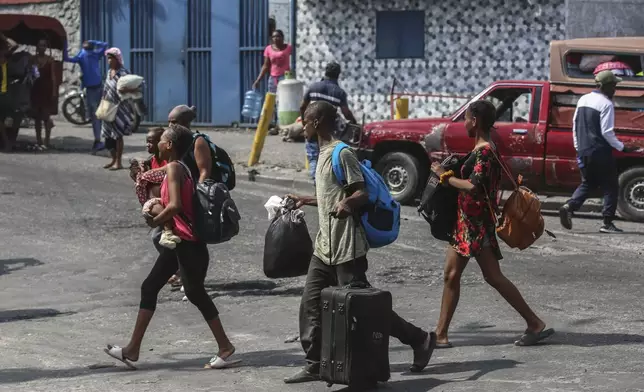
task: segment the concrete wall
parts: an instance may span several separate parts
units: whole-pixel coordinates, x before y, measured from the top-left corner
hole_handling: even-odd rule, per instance
[[[3,5],[0,1],[0,13],[20,13],[44,15],[53,17],[58,19],[65,28],[67,32],[67,38],[73,55],[80,46],[81,35],[80,0],[61,0],[56,2],[51,3],[12,5]],[[80,72],[77,67],[74,71],[71,64],[65,64],[63,79],[63,84],[61,88],[61,95],[71,85],[80,85]],[[54,53],[55,56],[60,56],[60,53]]]
[[[400,0],[299,0],[297,20],[297,74],[299,79],[309,83],[322,77],[324,66],[329,60],[336,60],[343,65],[341,84],[350,96],[350,105],[358,116],[365,114],[368,120],[389,117],[388,93],[394,76],[402,83],[402,89],[409,91],[469,95],[477,92],[494,80],[503,79],[546,79],[549,73],[548,49],[550,40],[565,38],[565,0],[559,0],[489,0],[478,2],[465,2],[458,0],[428,1]],[[394,60],[376,59],[376,12],[380,10],[425,10],[425,57],[421,59],[398,59]],[[463,103],[462,99],[445,99],[423,98],[410,102],[410,117],[448,114]]]
[[[567,10],[566,37],[571,38],[611,37],[630,36],[644,36],[644,0],[567,0]]]
[[[269,16],[276,18],[276,24],[277,28],[283,31],[288,42],[290,35],[290,0],[269,0]]]

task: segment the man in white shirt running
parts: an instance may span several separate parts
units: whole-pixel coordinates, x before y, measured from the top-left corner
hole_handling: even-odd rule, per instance
[[[618,177],[616,161],[612,154],[613,149],[624,152],[634,152],[639,148],[625,146],[616,136],[614,131],[615,113],[613,101],[617,84],[623,80],[616,76],[610,71],[602,71],[596,75],[595,79],[598,89],[581,97],[578,102],[573,121],[573,136],[574,146],[577,152],[577,161],[582,177],[582,182],[575,191],[570,200],[560,208],[559,214],[562,226],[567,229],[572,229],[572,214],[581,208],[591,192],[599,187],[604,191],[603,208],[603,225],[599,231],[603,233],[619,233],[624,232],[613,224],[618,198]]]

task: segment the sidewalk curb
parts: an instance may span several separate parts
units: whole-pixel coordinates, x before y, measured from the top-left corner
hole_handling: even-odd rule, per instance
[[[262,184],[275,185],[285,187],[291,189],[313,188],[313,181],[309,180],[302,180],[283,177],[260,175],[255,175],[251,181],[251,176],[249,173],[248,180],[250,182],[256,182]],[[543,210],[548,211],[558,211],[562,204],[562,201],[550,200],[546,197],[541,197],[541,205]],[[585,203],[578,212],[582,213],[595,212],[601,211],[603,205],[591,203]],[[505,192],[508,197],[511,192]]]
[[[290,178],[282,177],[277,177],[262,175],[257,174],[253,176],[249,173],[245,173],[248,174],[247,182],[255,182],[263,184],[283,186],[282,187],[297,189],[300,188],[313,188],[313,181],[309,180],[302,180]]]

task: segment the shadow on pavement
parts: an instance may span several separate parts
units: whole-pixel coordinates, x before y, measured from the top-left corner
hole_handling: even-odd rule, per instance
[[[514,368],[522,363],[514,360],[504,359],[496,359],[492,360],[487,360],[460,362],[442,363],[433,365],[430,363],[422,374],[443,375],[456,373],[477,372],[466,379],[469,381],[476,380],[489,373],[497,370]],[[415,376],[419,373],[408,373],[409,364],[402,364],[392,364],[390,367],[392,372],[399,372],[406,376]]]
[[[55,317],[59,316],[70,315],[77,313],[75,312],[61,312],[55,309],[45,308],[40,309],[26,309],[4,310],[0,310],[0,323],[13,322],[13,321],[30,320]]]
[[[180,357],[195,355],[194,353],[183,353],[177,352],[160,355],[167,362],[147,362],[143,359],[135,364],[137,371],[131,371],[118,361],[112,359],[102,352],[97,352],[95,357],[99,359],[99,364],[90,364],[86,366],[63,369],[45,369],[36,367],[0,369],[0,384],[10,384],[47,379],[65,379],[100,374],[117,374],[121,377],[125,377],[129,374],[138,374],[142,372],[164,370],[197,372],[203,370],[203,366],[209,361],[211,357],[195,357],[183,359],[176,359]],[[252,367],[256,368],[281,366],[282,367],[301,366],[303,362],[303,355],[300,350],[291,349],[287,350],[270,350],[236,354],[236,358],[244,361],[237,367]]]
[[[226,283],[205,283],[205,288],[213,297],[224,296],[236,297],[257,296],[301,296],[303,292],[303,287],[297,287],[283,288],[273,281],[267,280],[250,280],[245,281]]]
[[[79,137],[66,136],[64,137],[52,137],[51,142],[51,146],[50,150],[38,152],[38,154],[61,153],[87,153],[91,152],[93,145],[93,141]],[[14,146],[14,152],[34,152],[29,149],[37,142],[35,136],[21,134],[16,142]],[[138,137],[141,139],[140,146],[124,145],[124,154],[133,153],[147,153],[147,148],[142,137],[137,133],[129,136]],[[78,132],[91,132],[90,128],[78,128]],[[105,150],[98,155],[103,155],[107,153]],[[51,132],[55,134],[55,129]]]
[[[619,333],[587,333],[563,331],[557,330],[555,334],[550,338],[537,345],[538,346],[557,345],[566,346],[589,347],[595,347],[630,344],[642,344],[644,341],[644,335]],[[450,335],[451,339],[455,346],[461,347],[470,346],[488,346],[513,344],[520,334],[515,331],[500,331],[479,331],[471,334],[465,333],[454,333]]]
[[[406,373],[410,364],[391,364],[391,373],[397,373],[402,372],[402,376],[417,376],[409,379],[391,381],[384,384],[379,384],[377,390],[398,391],[429,391],[441,385],[451,383],[466,381],[475,381],[487,374],[497,370],[514,368],[522,363],[512,360],[501,359],[497,360],[488,360],[446,363],[428,366],[423,373]],[[432,378],[417,377],[424,374],[429,375],[447,375],[457,373],[465,373],[468,372],[477,372],[466,379],[459,378],[457,381],[443,380]],[[337,392],[343,391],[347,392],[351,390],[347,387],[339,390]]]
[[[233,358],[243,361],[234,368],[241,368],[248,367],[253,368],[276,367],[299,367],[304,365],[304,354],[299,346],[283,350],[273,350],[253,351],[235,354]],[[211,357],[206,357],[183,360],[180,358],[192,355],[195,353],[176,352],[160,355],[164,360],[173,361],[173,363],[183,365],[180,367],[175,366],[175,370],[180,371],[193,370],[193,367],[202,368],[209,361]],[[148,369],[148,367],[142,365],[140,369]]]
[[[24,268],[29,267],[43,265],[44,263],[36,259],[32,258],[20,258],[18,259],[0,259],[0,276],[3,275],[20,270]]]

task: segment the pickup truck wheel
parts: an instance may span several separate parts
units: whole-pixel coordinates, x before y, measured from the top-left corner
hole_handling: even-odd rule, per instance
[[[644,222],[644,167],[637,167],[624,171],[619,177],[619,185],[618,210],[623,217],[632,221]]]
[[[417,191],[419,178],[418,167],[418,160],[413,156],[403,152],[391,152],[383,156],[378,162],[376,169],[381,175],[395,200],[401,203],[407,203],[413,201]]]

